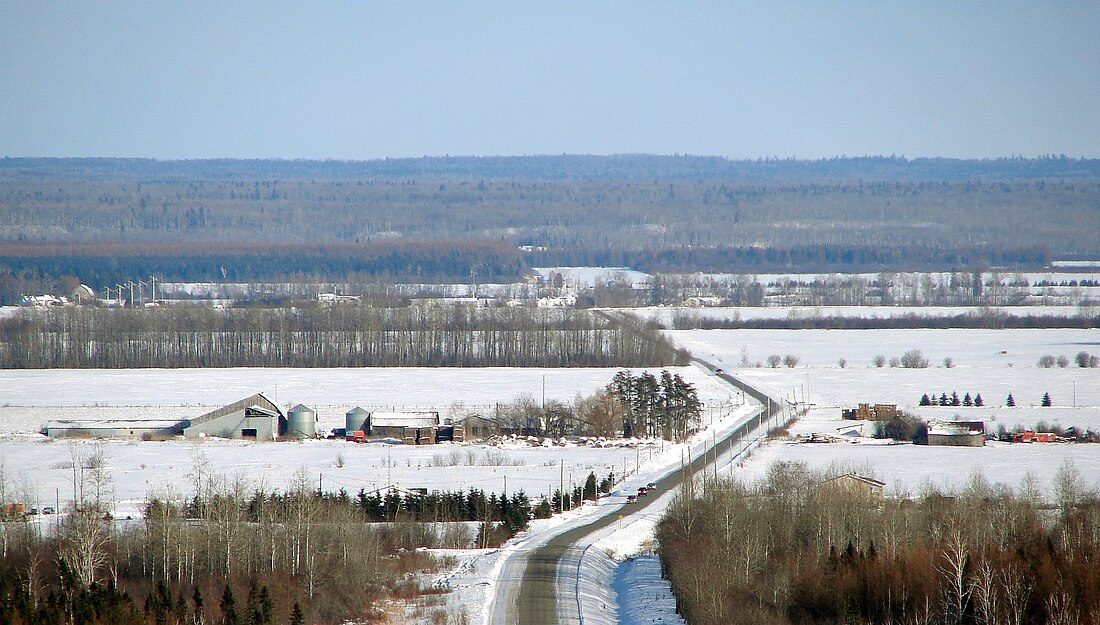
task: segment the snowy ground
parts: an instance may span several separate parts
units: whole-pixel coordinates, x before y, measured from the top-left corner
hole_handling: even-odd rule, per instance
[[[1100,354],[1100,330],[918,330],[854,331],[714,330],[668,332],[678,343],[776,395],[811,403],[810,413],[791,430],[835,432],[842,425],[839,408],[861,402],[894,403],[925,416],[981,418],[993,423],[1033,425],[1038,420],[1100,429],[1100,369],[1039,369],[1035,362],[1044,354],[1072,356],[1082,350]],[[91,452],[94,442],[49,441],[33,433],[45,420],[57,418],[184,418],[262,390],[286,406],[300,402],[317,407],[322,429],[342,425],[344,412],[352,406],[450,410],[453,403],[475,406],[511,401],[522,392],[541,399],[544,378],[547,399],[571,400],[607,384],[615,369],[233,369],[225,370],[49,371],[0,371],[0,454],[9,488],[25,491],[46,506],[72,495],[72,459]],[[684,446],[618,448],[446,445],[427,447],[360,445],[331,440],[278,444],[211,440],[158,442],[110,441],[103,444],[112,468],[112,490],[121,514],[136,513],[141,498],[171,488],[186,496],[196,460],[230,479],[237,476],[272,490],[284,487],[300,474],[329,488],[368,489],[394,484],[411,487],[504,489],[540,494],[557,487],[563,461],[567,480],[639,468],[612,497],[555,519],[535,522],[530,530],[501,549],[454,552],[459,565],[436,582],[451,589],[450,604],[464,609],[471,623],[486,623],[499,580],[520,553],[605,506],[621,506],[626,492],[679,465]],[[992,445],[982,448],[936,448],[878,444],[860,438],[856,444],[770,444],[757,448],[743,467],[722,455],[718,472],[743,478],[758,476],[773,460],[800,460],[821,468],[831,465],[859,468],[887,482],[888,491],[914,493],[928,485],[959,487],[979,468],[988,479],[1016,486],[1029,473],[1045,486],[1068,459],[1092,488],[1100,488],[1100,445]],[[627,566],[615,566],[619,560],[647,549],[657,511],[594,538],[588,555],[602,561],[585,594],[605,604],[592,624],[668,622],[674,601],[655,572],[655,560],[642,558]],[[915,408],[921,393],[982,393],[985,408]],[[697,386],[707,403],[727,402],[736,393],[695,367],[675,370]],[[921,349],[933,365],[928,369],[875,368],[873,356],[899,357],[911,348]],[[763,362],[772,354],[799,356],[797,368],[740,368],[741,359]],[[717,415],[715,431],[731,427],[735,417]],[[1037,407],[1044,391],[1054,396],[1055,408]],[[1017,398],[1017,409],[1002,406],[1009,391]],[[614,587],[606,587],[606,572],[614,569]],[[942,367],[945,357],[953,358],[954,368]]]
[[[862,434],[871,435],[871,425],[841,420],[840,409],[860,403],[893,403],[926,419],[983,419],[992,430],[1000,425],[1032,427],[1039,422],[1100,430],[1100,369],[1036,367],[1039,357],[1046,354],[1072,356],[1082,350],[1100,354],[1100,330],[1050,330],[700,330],[667,332],[679,343],[778,397],[810,402],[811,412],[791,428],[792,434],[819,432],[833,434],[863,425]],[[775,460],[801,460],[818,469],[833,466],[858,468],[886,482],[888,491],[917,494],[927,483],[943,488],[961,487],[978,470],[989,480],[1017,487],[1026,474],[1033,476],[1046,488],[1066,461],[1072,462],[1090,488],[1100,488],[1100,445],[1018,445],[993,443],[983,448],[956,448],[882,444],[858,438],[852,443],[826,444],[774,444],[761,449],[738,475],[748,479],[760,474]],[[984,407],[918,407],[919,396],[953,392],[983,395]],[[897,356],[914,347],[922,350],[932,366],[923,370],[872,366],[873,355]],[[767,354],[795,354],[800,360],[795,368],[739,368],[743,349],[751,362],[766,360]],[[1045,391],[1055,400],[1052,409],[1038,406]],[[1018,406],[1010,409],[1004,405],[1011,392]],[[942,360],[949,355],[956,366],[944,368]],[[839,358],[848,360],[846,368],[839,367]]]

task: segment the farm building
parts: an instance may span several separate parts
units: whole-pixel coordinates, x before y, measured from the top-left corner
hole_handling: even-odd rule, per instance
[[[885,483],[871,478],[852,473],[848,473],[823,481],[818,487],[819,492],[840,494],[850,497],[860,497],[874,499],[882,499]]]
[[[842,408],[842,418],[852,420],[888,421],[897,417],[898,413],[896,404],[875,404],[861,403],[855,408]]]
[[[141,438],[145,439],[174,436],[180,434],[186,421],[174,420],[101,420],[91,421],[69,420],[54,420],[46,423],[44,429],[47,437],[92,438]]]
[[[465,437],[469,439],[483,439],[493,435],[499,433],[499,428],[497,423],[493,420],[477,414],[472,414],[461,419],[455,428],[462,428]]]
[[[185,422],[183,433],[188,438],[211,436],[230,438],[251,438],[265,440],[273,440],[286,432],[287,418],[280,407],[269,399],[263,393],[259,393]]]
[[[423,412],[372,412],[367,417],[364,430],[368,436],[375,438],[391,438],[401,440],[406,438],[408,430],[430,429],[434,430],[439,424],[439,412],[429,411]]]
[[[1012,435],[1012,441],[1018,443],[1048,443],[1057,441],[1057,435],[1050,432],[1042,432],[1024,431]]]
[[[985,429],[983,421],[949,421],[933,420],[928,423],[928,444],[944,446],[969,446],[980,447],[985,445]]]

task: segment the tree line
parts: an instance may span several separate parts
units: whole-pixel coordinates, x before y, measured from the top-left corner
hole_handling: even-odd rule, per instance
[[[1096,161],[1046,159],[995,161],[907,161],[903,159],[732,162],[721,158],[643,157],[536,157],[525,159],[435,159],[365,163],[283,163],[268,161],[215,161],[160,163],[138,161],[19,159],[0,162],[0,210],[7,242],[29,244],[150,244],[170,250],[177,244],[222,243],[225,270],[256,274],[280,270],[264,260],[250,269],[231,250],[262,256],[271,245],[324,243],[413,245],[417,242],[497,242],[530,250],[525,260],[537,266],[591,264],[638,267],[650,271],[733,271],[909,268],[913,267],[1034,266],[1051,257],[1095,255],[1098,249],[1090,228],[1100,187]],[[326,271],[325,264],[287,257],[286,261],[309,271]],[[426,276],[438,263],[409,251]],[[208,274],[224,264],[192,263],[188,270]],[[104,276],[111,269],[106,256],[93,258]],[[386,274],[416,266],[386,262]],[[460,259],[445,275],[462,276]],[[334,253],[332,272],[347,271]],[[36,261],[60,271],[45,254]],[[754,241],[754,246],[730,246],[729,241]],[[129,277],[154,273],[136,268]],[[149,266],[168,261],[147,258]]]
[[[976,472],[958,492],[928,490],[912,500],[884,497],[828,479],[837,475],[812,472],[799,463],[777,463],[757,482],[712,481],[701,494],[689,491],[670,507],[657,529],[664,569],[673,586],[681,614],[693,625],[736,623],[769,625],[839,623],[1095,625],[1100,622],[1100,596],[1095,592],[1100,566],[1094,555],[1100,547],[1100,502],[1071,465],[1062,466],[1050,491],[1043,490],[1029,477],[1016,489],[990,483]]]
[[[515,366],[538,367],[608,366],[647,366],[679,363],[686,357],[653,327],[639,325],[618,326],[583,311],[511,308],[433,307],[381,308],[361,306],[217,309],[176,307],[117,310],[91,307],[68,307],[43,311],[26,310],[0,320],[0,366],[10,368],[108,368],[274,366],[293,367],[402,366]]]

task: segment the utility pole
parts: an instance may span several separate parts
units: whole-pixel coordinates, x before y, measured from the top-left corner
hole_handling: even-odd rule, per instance
[[[565,509],[565,505],[564,478],[564,459],[561,459],[560,464],[559,489],[560,494],[561,492],[560,506],[562,511],[566,510]],[[625,468],[624,471],[625,474]]]
[[[156,296],[155,285],[156,287],[155,278],[155,274],[150,276],[151,280],[151,296],[152,304],[156,305]]]

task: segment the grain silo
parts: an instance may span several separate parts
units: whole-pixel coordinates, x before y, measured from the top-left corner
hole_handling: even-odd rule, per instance
[[[298,404],[289,411],[288,415],[286,436],[292,438],[311,438],[316,436],[316,414],[313,410],[302,404]]]
[[[351,435],[354,431],[360,431],[369,432],[370,427],[368,421],[370,417],[370,412],[358,406],[347,412],[345,422],[347,435]]]

